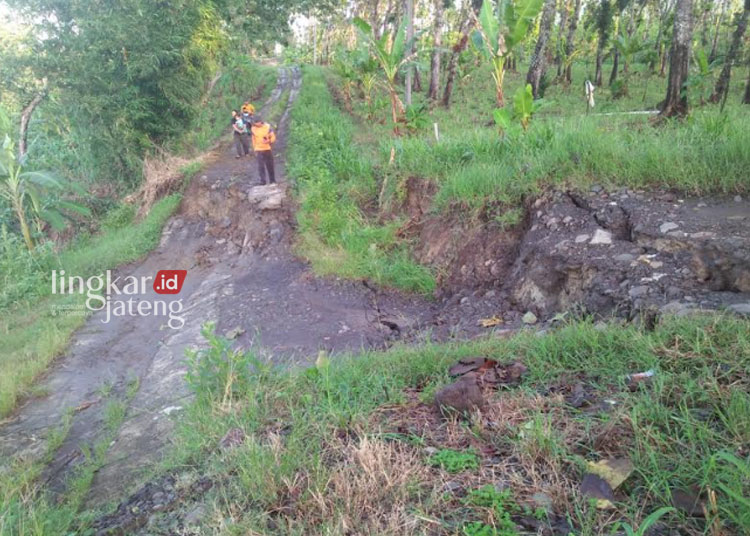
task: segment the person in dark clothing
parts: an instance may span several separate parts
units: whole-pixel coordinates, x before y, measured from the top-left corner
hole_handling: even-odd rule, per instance
[[[261,184],[266,184],[266,174],[268,175],[269,183],[276,183],[275,174],[272,147],[276,140],[276,136],[270,124],[264,122],[261,117],[255,115],[251,131],[253,147],[258,160],[258,168],[261,181]]]
[[[232,117],[231,124],[233,131],[234,141],[237,154],[236,158],[240,158],[249,154],[250,153],[249,144],[249,135],[248,133],[249,125],[246,125],[241,116],[236,110],[232,110]]]

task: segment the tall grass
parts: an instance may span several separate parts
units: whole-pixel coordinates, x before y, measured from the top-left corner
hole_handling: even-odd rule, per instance
[[[298,216],[300,234],[299,251],[310,261],[317,272],[325,274],[338,274],[346,277],[371,279],[377,283],[425,293],[432,292],[435,282],[430,272],[410,259],[407,247],[396,238],[397,223],[381,225],[367,217],[360,208],[377,196],[377,188],[371,164],[353,144],[353,124],[334,104],[328,90],[322,69],[305,67],[302,89],[291,113],[291,123],[288,147],[288,175],[295,183],[300,201]]]
[[[587,116],[585,103],[578,86],[553,85],[547,88],[541,108],[533,117],[528,133],[504,139],[493,124],[492,112],[495,107],[493,83],[487,67],[468,68],[465,77],[458,81],[451,108],[434,107],[427,116],[427,126],[408,137],[392,137],[390,124],[377,121],[388,117],[387,103],[381,97],[372,121],[357,121],[357,139],[361,144],[359,151],[366,155],[376,148],[370,163],[388,174],[391,194],[409,177],[416,176],[435,181],[439,185],[435,209],[444,210],[453,203],[472,208],[498,203],[518,204],[523,197],[549,187],[586,188],[596,183],[609,188],[673,189],[689,195],[723,195],[750,191],[750,150],[750,117],[745,106],[738,103],[742,88],[738,81],[723,114],[718,105],[697,106],[700,97],[691,90],[691,116],[685,121],[654,125],[652,115],[630,115],[632,111],[654,110],[665,93],[664,79],[639,72],[630,77],[630,95],[617,99],[606,86],[597,90],[595,108]],[[525,69],[522,65],[517,72],[507,72],[506,89],[509,95],[523,85]],[[353,103],[354,115],[364,119],[369,112],[364,100],[355,98]],[[574,80],[584,81],[592,67],[581,63],[574,65]],[[433,122],[439,126],[440,142],[433,137]],[[424,101],[423,95],[415,94],[417,104]],[[392,149],[395,155],[394,164],[390,164]]]
[[[435,180],[440,186],[435,202],[440,209],[457,202],[476,208],[490,202],[518,203],[523,196],[546,187],[586,188],[596,183],[609,188],[657,189],[674,189],[687,194],[700,195],[750,192],[750,150],[750,118],[745,114],[723,114],[715,110],[698,111],[685,123],[671,123],[653,127],[647,119],[600,116],[541,118],[533,123],[528,132],[512,138],[503,138],[492,128],[477,128],[446,134],[439,143],[422,137],[382,142],[379,150],[383,161],[389,158],[392,146],[397,151],[393,173],[401,177],[418,176]]]

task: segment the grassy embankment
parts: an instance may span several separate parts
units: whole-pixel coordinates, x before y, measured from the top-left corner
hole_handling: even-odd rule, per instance
[[[586,322],[571,323],[540,337],[530,331],[508,340],[489,338],[468,343],[399,348],[329,361],[319,360],[316,368],[289,372],[259,364],[251,354],[230,351],[231,342],[211,337],[212,347],[193,360],[189,381],[197,396],[180,421],[175,447],[164,466],[180,472],[183,483],[207,476],[216,484],[200,501],[204,512],[194,529],[203,533],[246,534],[410,534],[515,535],[521,518],[535,518],[543,526],[566,520],[576,535],[613,534],[625,523],[644,530],[647,516],[670,503],[673,491],[695,489],[708,514],[707,520],[670,509],[660,521],[683,534],[698,535],[714,526],[736,535],[749,531],[750,463],[747,450],[750,436],[750,322],[730,317],[666,319],[652,333],[615,325],[602,329]],[[440,420],[431,404],[435,391],[448,382],[447,368],[458,358],[481,355],[503,362],[518,359],[529,368],[521,386],[491,394],[485,410],[466,419]],[[636,469],[618,490],[614,510],[598,510],[578,490],[588,462],[615,457],[628,457]],[[240,445],[226,450],[216,445],[231,428],[240,428],[247,438]],[[578,410],[565,399],[580,382],[592,405]],[[628,390],[627,374],[654,369],[653,380]],[[234,374],[254,366],[255,373]]]
[[[427,270],[410,259],[407,246],[399,243],[396,233],[398,222],[381,225],[366,213],[377,199],[378,191],[372,163],[353,142],[355,126],[352,121],[335,106],[320,69],[306,67],[304,71],[304,83],[291,115],[292,124],[288,142],[287,174],[294,181],[300,200],[298,215],[299,229],[299,252],[309,259],[317,272],[325,274],[333,273],[353,278],[368,278],[378,283],[415,291],[429,293],[434,287],[434,280]]]
[[[177,192],[158,201],[144,219],[137,221],[135,207],[119,203],[99,222],[97,232],[81,234],[57,252],[52,244],[41,245],[32,255],[25,252],[21,244],[8,235],[0,239],[0,335],[4,339],[0,355],[0,418],[11,411],[20,396],[30,393],[32,382],[66,346],[71,335],[84,321],[86,317],[54,313],[67,307],[76,308],[84,303],[80,296],[51,295],[50,278],[52,270],[65,270],[67,274],[88,277],[119,265],[139,259],[157,245],[163,225],[179,205],[182,193]],[[260,99],[265,99],[275,85],[275,70],[271,68],[255,68],[238,74],[229,72],[217,82],[206,106],[201,109],[195,123],[183,140],[175,141],[173,149],[184,153],[207,149],[226,129],[228,110],[238,106],[244,96],[255,87],[263,90]],[[187,164],[181,171],[185,185],[199,169],[199,164]]]
[[[714,105],[697,107],[686,121],[654,125],[652,116],[619,113],[653,108],[663,94],[663,79],[632,76],[629,96],[616,99],[605,88],[597,94],[598,105],[589,116],[576,87],[548,87],[544,105],[533,118],[528,132],[502,137],[491,121],[494,99],[491,77],[482,67],[459,82],[452,107],[425,112],[415,128],[400,137],[393,136],[387,100],[376,93],[372,109],[353,91],[351,115],[334,104],[325,84],[326,80],[342,102],[341,82],[326,70],[306,68],[303,89],[292,116],[294,121],[289,150],[289,175],[297,181],[301,200],[299,249],[319,273],[368,278],[385,285],[428,293],[434,288],[433,274],[409,260],[409,244],[398,237],[398,208],[408,177],[420,177],[438,184],[432,210],[446,215],[456,210],[507,226],[520,220],[522,200],[548,188],[587,189],[596,183],[610,189],[671,189],[694,195],[721,195],[750,192],[750,151],[750,117],[734,97],[723,113]],[[521,73],[508,73],[506,93],[509,97],[524,82]],[[434,140],[433,122],[439,124],[440,142]],[[576,79],[582,79],[584,66],[577,66]],[[417,105],[425,98],[418,94]]]
[[[388,110],[383,104],[373,112],[376,121],[358,120],[362,145],[378,148],[373,163],[396,193],[407,177],[416,176],[435,181],[440,187],[435,201],[438,209],[445,211],[453,205],[478,210],[488,206],[517,206],[523,198],[550,187],[568,187],[582,189],[598,184],[606,188],[673,189],[687,194],[702,195],[750,193],[750,178],[745,170],[750,169],[750,120],[746,105],[738,104],[741,87],[733,88],[732,99],[722,114],[717,104],[694,108],[688,120],[653,126],[653,116],[621,113],[653,109],[663,96],[664,79],[633,77],[629,96],[614,99],[607,88],[597,91],[597,105],[588,116],[579,85],[567,88],[555,84],[546,90],[542,107],[532,119],[527,133],[502,138],[492,122],[492,111],[495,106],[489,73],[480,67],[458,85],[452,107],[448,110],[439,107],[425,117],[424,125],[410,135],[394,139],[389,124],[380,124],[377,119],[388,117]],[[506,92],[509,100],[516,89],[524,83],[522,73],[508,73]],[[366,118],[367,110],[363,100],[354,99],[354,114]],[[431,126],[437,122],[442,139],[435,143]],[[577,66],[576,80],[584,80],[584,66]],[[395,152],[394,165],[388,165],[392,148]],[[698,95],[691,94],[693,104],[698,101]]]

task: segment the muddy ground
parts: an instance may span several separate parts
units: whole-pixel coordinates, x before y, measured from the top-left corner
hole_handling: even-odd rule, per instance
[[[159,269],[186,269],[188,273],[181,295],[186,323],[179,331],[168,328],[164,318],[125,316],[103,323],[103,314],[95,313],[75,335],[68,350],[39,383],[45,395],[28,400],[0,427],[0,454],[5,458],[42,456],[49,433],[59,427],[67,413],[72,415],[71,429],[42,476],[51,491],[62,492],[74,468],[85,460],[84,449],[107,437],[106,400],[118,399],[126,403],[126,418],[113,436],[87,498],[88,507],[110,503],[129,491],[140,489],[113,516],[100,520],[98,528],[128,531],[145,523],[143,514],[132,519],[132,505],[141,503],[140,512],[176,502],[182,494],[198,493],[211,484],[200,481],[178,492],[169,477],[156,480],[141,488],[149,467],[169,444],[174,416],[184,409],[189,394],[184,382],[184,349],[204,345],[200,330],[206,321],[216,321],[218,333],[231,333],[239,346],[255,349],[264,359],[281,364],[306,364],[322,349],[334,354],[369,348],[383,348],[397,340],[465,338],[492,332],[478,322],[494,315],[502,322],[491,328],[501,335],[527,324],[542,324],[564,310],[634,318],[644,311],[684,314],[694,309],[729,309],[750,314],[750,203],[742,199],[690,200],[665,192],[655,196],[633,191],[549,192],[531,202],[524,221],[511,230],[436,216],[430,208],[433,186],[418,179],[409,181],[405,210],[410,217],[407,233],[415,239],[417,259],[445,274],[435,299],[421,298],[357,282],[315,277],[306,264],[294,256],[294,207],[283,171],[288,112],[301,86],[300,71],[282,68],[277,87],[264,107],[265,112],[289,89],[289,102],[278,127],[279,141],[275,149],[279,185],[260,186],[254,158],[234,159],[233,147],[226,141],[214,151],[185,194],[181,208],[166,226],[159,247],[139,263],[119,268],[118,275],[154,275]],[[140,299],[159,299],[151,290]]]

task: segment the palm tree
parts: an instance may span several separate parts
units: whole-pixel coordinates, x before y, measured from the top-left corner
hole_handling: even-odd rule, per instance
[[[546,69],[546,48],[551,35],[552,27],[555,15],[556,0],[545,0],[544,6],[539,27],[539,33],[533,56],[527,73],[526,82],[531,85],[533,94],[535,98],[539,98],[539,88],[542,77]]]

